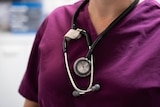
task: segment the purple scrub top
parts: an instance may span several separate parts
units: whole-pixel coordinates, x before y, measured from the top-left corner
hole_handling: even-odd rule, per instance
[[[68,77],[65,66],[62,44],[65,33],[71,28],[71,22],[73,14],[82,1],[79,1],[72,5],[63,6],[56,9],[44,20],[37,33],[30,56],[27,68],[19,89],[19,93],[26,98],[39,103],[39,107],[160,107],[160,4],[153,0],[145,0],[134,8],[123,20],[111,29],[97,45],[93,51],[94,59],[94,84],[97,83],[101,85],[101,89],[96,92],[91,92],[79,97],[73,97],[72,94],[73,88]],[[83,37],[78,40],[73,40],[69,42],[68,47],[69,64],[72,72],[73,70],[73,63],[78,58],[86,55],[88,48],[85,39]],[[81,11],[76,22],[79,28],[85,29],[89,34],[93,42],[98,36],[91,22],[86,5]],[[88,85],[88,78],[81,78],[72,73],[78,87],[85,89]]]

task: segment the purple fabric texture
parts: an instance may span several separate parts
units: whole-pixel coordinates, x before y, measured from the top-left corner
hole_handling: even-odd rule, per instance
[[[68,5],[55,9],[44,21],[37,33],[30,56],[27,68],[19,89],[19,93],[26,98],[38,102],[40,107],[110,107],[160,107],[160,4],[153,0],[145,0],[134,8],[123,20],[111,29],[99,43],[98,43],[93,52],[94,58],[94,83],[99,83],[101,87],[100,91],[88,93],[79,97],[73,97],[72,94],[73,88],[69,80],[64,63],[64,57],[62,48],[62,44],[65,33],[71,28],[71,22],[73,14],[82,1],[79,1],[72,5]],[[86,55],[88,48],[84,37],[78,40],[72,40],[68,45],[69,64],[72,71],[74,61],[78,58]],[[87,5],[81,11],[76,22],[79,28],[83,28],[90,34],[92,41],[96,41],[97,35],[89,17]],[[74,79],[78,87],[85,88],[88,86],[88,78],[81,78],[73,74]]]

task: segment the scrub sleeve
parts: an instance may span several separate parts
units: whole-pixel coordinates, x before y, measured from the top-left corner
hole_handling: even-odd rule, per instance
[[[19,93],[24,97],[28,99],[33,101],[38,102],[38,76],[39,72],[38,71],[39,59],[39,55],[38,50],[39,44],[41,40],[43,34],[45,30],[47,23],[47,17],[43,22],[41,26],[40,26],[36,35],[30,55],[29,62],[28,60],[28,65],[25,73],[23,79],[19,88]]]

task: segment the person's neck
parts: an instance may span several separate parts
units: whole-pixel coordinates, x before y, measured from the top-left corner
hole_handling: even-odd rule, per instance
[[[92,22],[94,26],[97,33],[98,34],[102,32],[109,24],[123,12],[134,0],[91,0],[89,1],[88,10],[89,14]]]
[[[90,0],[88,8],[90,15],[92,15],[103,18],[103,17],[107,18],[105,17],[116,17],[118,15],[128,7],[134,0]]]

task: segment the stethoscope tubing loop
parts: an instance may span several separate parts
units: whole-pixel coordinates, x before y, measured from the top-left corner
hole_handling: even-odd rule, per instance
[[[79,92],[81,93],[85,93],[91,91],[91,88],[93,84],[93,70],[94,72],[93,67],[93,55],[91,55],[91,69],[90,80],[88,88],[85,90],[83,90],[77,87],[75,83],[71,74],[70,67],[69,69],[68,59],[66,51],[64,54],[65,60],[66,69],[71,83],[74,89]]]

